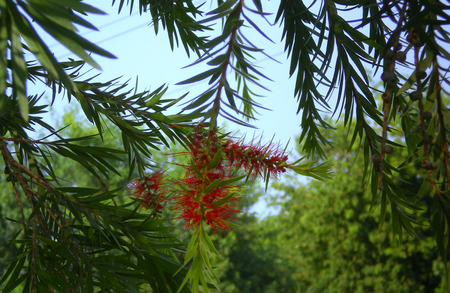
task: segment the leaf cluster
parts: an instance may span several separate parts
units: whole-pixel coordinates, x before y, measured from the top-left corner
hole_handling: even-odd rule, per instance
[[[301,1],[287,0],[281,2],[276,18],[283,26],[283,36],[286,49],[290,55],[290,75],[296,75],[296,93],[299,104],[298,112],[302,114],[302,129],[300,140],[307,156],[325,157],[324,147],[328,144],[324,130],[333,128],[332,124],[324,118],[324,111],[343,118],[351,144],[362,145],[364,161],[364,177],[370,185],[374,203],[379,204],[384,214],[389,206],[392,213],[393,228],[400,236],[403,229],[414,235],[414,211],[418,209],[413,196],[400,187],[396,178],[400,168],[413,164],[422,165],[417,174],[424,174],[422,188],[417,196],[424,199],[430,197],[437,203],[428,206],[437,242],[443,259],[447,259],[449,218],[448,209],[449,166],[448,161],[448,109],[445,98],[448,93],[448,82],[444,76],[449,69],[441,65],[448,62],[448,46],[449,6],[440,1],[385,1],[381,4],[374,1],[315,1],[308,7]],[[409,152],[409,158],[394,167],[387,160],[394,150],[405,146]],[[381,72],[382,89],[380,102],[375,99],[369,72]],[[402,138],[394,142],[399,132]],[[317,90],[320,85],[324,91]]]
[[[205,119],[211,119],[211,127],[215,127],[217,116],[221,116],[233,122],[247,126],[251,126],[238,117],[242,116],[248,120],[255,119],[255,107],[262,107],[252,98],[257,95],[250,87],[250,83],[260,88],[267,89],[259,80],[259,78],[270,79],[259,70],[256,65],[252,64],[254,53],[264,53],[262,49],[257,48],[250,39],[245,36],[243,29],[247,25],[269,40],[264,32],[259,29],[257,24],[251,20],[250,15],[266,16],[258,1],[253,1],[258,10],[250,8],[241,1],[235,1],[227,1],[219,3],[218,7],[207,13],[205,18],[200,20],[200,23],[211,26],[222,20],[221,34],[216,37],[209,38],[201,48],[205,53],[191,65],[206,63],[209,69],[179,83],[180,84],[189,84],[206,80],[210,86],[207,90],[191,100],[184,109],[190,110],[194,113],[202,113]],[[235,75],[234,81],[229,79],[230,72]],[[229,109],[239,115],[237,116],[224,109]]]
[[[373,205],[371,191],[360,184],[363,177],[363,161],[354,158],[361,155],[361,148],[355,145],[348,151],[348,141],[344,135],[345,129],[341,122],[335,131],[329,131],[326,136],[334,145],[326,151],[332,155],[334,177],[325,182],[311,181],[306,184],[293,177],[273,185],[277,192],[272,194],[271,206],[279,210],[277,214],[269,216],[259,223],[259,233],[263,238],[255,237],[253,246],[262,241],[273,246],[272,250],[277,251],[278,257],[284,259],[283,265],[287,271],[284,278],[291,277],[294,285],[293,292],[323,291],[328,292],[363,292],[368,291],[399,292],[420,291],[445,292],[446,274],[442,260],[439,255],[425,210],[415,210],[414,215],[419,224],[415,226],[416,236],[404,235],[400,242],[395,233],[395,210],[388,209],[383,217],[379,206]],[[421,186],[421,180],[417,177],[415,168],[403,168],[398,175],[395,184],[414,195]],[[430,204],[432,198],[427,198],[417,202],[422,208]],[[397,158],[389,158],[389,162],[393,164],[402,160],[399,153]],[[407,149],[403,149],[401,156],[407,156]],[[270,291],[267,286],[263,292]]]
[[[23,282],[23,290],[30,290],[68,292],[77,291],[92,292],[99,288],[121,292],[138,291],[142,284],[147,284],[159,292],[172,292],[178,289],[183,273],[173,276],[179,268],[178,260],[169,251],[175,247],[182,247],[180,243],[171,235],[169,230],[146,215],[138,213],[130,204],[118,206],[111,205],[111,199],[116,196],[115,191],[107,192],[92,188],[62,187],[53,190],[50,194],[40,196],[31,214],[26,215],[26,224],[10,241],[19,247],[16,258],[10,262],[9,267],[1,279],[4,292],[10,292]]]
[[[13,219],[15,230],[5,248],[13,246],[17,249],[0,281],[1,290],[8,293],[20,287],[23,291],[93,292],[97,290],[125,292],[137,292],[147,286],[158,292],[175,292],[187,272],[184,268],[175,275],[181,266],[174,251],[183,249],[182,244],[169,228],[146,213],[142,213],[129,202],[121,200],[123,186],[110,186],[105,182],[113,175],[123,175],[118,166],[126,164],[129,178],[134,174],[142,174],[151,164],[151,150],[158,150],[161,144],[168,145],[172,142],[184,143],[186,129],[176,126],[197,119],[193,115],[165,114],[180,100],[162,98],[168,87],[162,86],[153,91],[138,92],[116,79],[105,82],[98,81],[97,76],[85,77],[87,67],[98,67],[90,53],[112,58],[111,54],[90,42],[78,33],[77,25],[95,29],[84,17],[90,13],[103,13],[98,9],[79,1],[9,1],[0,1],[0,10],[2,47],[0,51],[0,150],[3,158],[4,178],[9,187],[2,192],[15,199],[18,216]],[[57,129],[42,118],[61,94],[70,102],[78,104],[87,121],[96,127],[98,136],[102,141],[110,132],[118,134],[115,147],[108,147],[93,144],[93,135],[63,137],[63,129]],[[97,188],[82,186],[81,179],[64,188],[65,181],[53,167],[58,157],[78,164],[98,182]],[[62,62],[56,59],[41,36],[41,28],[82,59]],[[46,102],[44,94],[28,96],[29,84],[44,84],[51,92],[50,102]]]

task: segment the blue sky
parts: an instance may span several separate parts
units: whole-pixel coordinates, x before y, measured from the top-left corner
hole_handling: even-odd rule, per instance
[[[87,20],[97,27],[100,31],[91,31],[85,28],[80,28],[81,35],[115,55],[118,59],[110,59],[94,56],[94,60],[99,64],[102,70],[99,79],[105,81],[122,76],[123,81],[130,79],[130,85],[134,85],[137,77],[139,82],[139,90],[150,89],[155,89],[165,83],[169,87],[165,98],[177,98],[187,92],[191,93],[187,98],[194,98],[196,93],[200,93],[208,87],[207,81],[193,85],[179,85],[175,84],[203,71],[206,67],[198,66],[183,68],[195,61],[196,56],[192,55],[190,60],[183,47],[171,50],[166,32],[162,30],[156,36],[151,23],[151,18],[149,14],[139,15],[136,8],[131,16],[128,8],[118,14],[118,6],[111,7],[111,1],[88,1],[105,12],[107,15],[88,15]],[[258,93],[263,95],[259,102],[271,111],[260,109],[258,119],[253,124],[258,129],[244,128],[226,121],[228,131],[237,131],[248,138],[255,137],[262,137],[262,142],[268,142],[272,140],[284,147],[288,144],[287,151],[295,150],[295,141],[300,132],[300,117],[296,115],[297,103],[294,94],[295,79],[289,79],[289,65],[281,38],[282,29],[279,25],[273,26],[261,20],[260,27],[275,43],[270,42],[255,32],[250,31],[247,35],[256,45],[264,49],[267,54],[280,62],[275,62],[262,55],[255,55],[257,64],[265,75],[273,81],[264,81],[264,85],[272,91],[259,90]],[[47,36],[49,46],[58,59],[63,61],[74,56],[61,45]],[[264,199],[251,210],[262,216],[275,212],[266,207]],[[264,9],[275,14],[279,4],[275,1],[264,1]],[[54,111],[61,112],[68,108],[65,99],[60,99],[54,107]],[[267,17],[273,23],[274,15]],[[93,70],[92,75],[99,73]],[[208,10],[208,6],[203,9]]]
[[[164,83],[169,86],[166,98],[175,98],[187,92],[191,92],[190,98],[207,87],[207,81],[203,84],[177,86],[176,83],[181,81],[201,72],[206,67],[198,66],[183,68],[196,60],[193,54],[189,60],[183,47],[171,50],[166,32],[162,30],[156,36],[151,25],[151,19],[149,14],[139,15],[136,10],[130,15],[128,7],[118,15],[118,4],[111,8],[111,1],[97,1],[93,4],[108,14],[104,15],[89,15],[87,19],[98,28],[98,33],[81,27],[79,32],[85,37],[114,54],[118,59],[110,59],[94,56],[94,60],[102,67],[100,80],[108,80],[121,76],[123,81],[131,79],[130,84],[134,85],[137,76],[139,83],[139,89],[155,89]],[[284,45],[280,42],[282,29],[278,25],[272,26],[263,21],[259,23],[263,31],[273,39],[274,44],[263,38],[257,32],[249,32],[248,36],[269,55],[277,59],[280,63],[275,62],[262,55],[255,55],[257,59],[256,63],[261,69],[272,81],[264,81],[270,92],[258,90],[264,97],[260,99],[260,103],[271,111],[260,109],[258,119],[253,124],[259,129],[243,129],[227,121],[230,131],[238,129],[248,137],[263,135],[263,141],[270,141],[274,136],[274,140],[284,146],[290,141],[288,149],[293,149],[295,138],[300,132],[300,118],[296,114],[297,104],[294,95],[295,79],[289,79],[289,67],[284,50]],[[71,56],[63,46],[58,44],[54,40],[49,40],[49,46],[62,61]],[[264,2],[266,10],[275,13],[278,7],[276,1]],[[269,19],[274,20],[273,14]]]

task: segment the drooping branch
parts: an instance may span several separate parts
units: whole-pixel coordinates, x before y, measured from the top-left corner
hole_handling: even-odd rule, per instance
[[[391,109],[392,99],[397,82],[397,78],[395,75],[395,61],[405,61],[399,59],[404,57],[405,52],[400,51],[402,47],[399,39],[406,16],[407,2],[405,1],[401,9],[397,25],[392,34],[387,44],[392,44],[393,50],[389,47],[385,47],[385,55],[384,57],[387,67],[382,76],[383,81],[386,85],[385,91],[382,96],[384,104],[383,107],[383,120],[380,153],[380,161],[378,167],[378,189],[382,190],[383,186],[384,172],[384,165],[385,155],[388,149],[386,145],[387,139],[387,135],[389,124],[389,114]]]
[[[224,87],[227,83],[227,70],[231,63],[232,54],[234,46],[236,41],[237,33],[240,27],[237,20],[239,21],[242,10],[244,4],[244,0],[239,0],[236,9],[236,15],[233,21],[231,32],[228,43],[227,48],[225,55],[225,59],[222,65],[222,68],[217,87],[216,97],[214,98],[213,107],[210,123],[210,129],[213,130],[217,125],[217,119],[219,115],[220,109],[221,97],[222,91]]]

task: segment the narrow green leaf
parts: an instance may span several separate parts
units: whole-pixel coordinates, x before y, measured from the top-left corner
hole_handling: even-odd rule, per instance
[[[208,194],[212,192],[214,190],[221,185],[221,179],[217,179],[215,180],[204,188],[203,192],[206,194]]]
[[[246,177],[248,176],[246,175],[239,175],[241,176],[237,176],[227,179],[221,179],[219,183],[220,183],[220,186],[224,186],[228,185],[233,184],[241,180]]]
[[[203,232],[203,238],[202,238],[211,252],[217,255],[218,255],[218,253],[211,239],[207,233],[205,232]]]
[[[220,162],[222,158],[222,152],[220,148],[216,153],[213,158],[209,163],[207,169],[210,170],[211,170],[216,168]]]
[[[188,246],[186,250],[186,254],[185,256],[184,263],[187,264],[193,257],[196,253],[198,249],[198,240],[200,236],[199,235],[199,231],[197,230],[192,236],[188,244]]]
[[[190,160],[190,163],[191,167],[198,178],[203,178],[203,175],[202,174],[197,167],[193,161],[194,160]]]
[[[7,30],[7,21],[6,17],[1,17],[0,20],[0,95],[4,94],[6,90],[7,72],[7,66],[6,55],[3,53],[6,52],[7,44],[8,33]],[[1,108],[4,101],[0,101],[0,107]]]
[[[214,14],[222,13],[227,11],[236,4],[237,0],[228,0],[230,1],[226,1],[222,2],[220,6],[213,10],[207,13],[211,15]]]
[[[211,98],[211,96],[217,91],[214,89],[212,90],[206,91],[206,92],[202,94],[193,101],[187,106],[182,110],[187,110],[195,108],[200,106],[206,102],[207,100]]]
[[[229,194],[225,197],[220,199],[213,202],[213,204],[215,207],[219,207],[227,203],[228,201],[229,203],[229,200],[235,196],[236,196],[236,193],[231,193]]]
[[[16,288],[19,284],[17,281],[18,281],[20,272],[23,270],[24,264],[26,259],[26,255],[22,254],[20,254],[17,261],[16,262],[12,262],[9,267],[8,270],[5,274],[2,279],[2,282],[8,280],[4,287],[3,292],[10,292]],[[20,250],[23,252],[23,245]]]
[[[217,72],[220,72],[221,69],[219,68],[215,68],[208,70],[197,75],[191,78],[185,80],[176,84],[180,85],[187,84],[199,81],[207,78],[210,76],[211,76]]]
[[[26,95],[26,85],[25,85],[28,74],[23,52],[22,49],[22,43],[20,40],[20,32],[15,23],[14,22],[11,24],[11,28],[12,64],[13,84],[14,94],[18,100],[20,113],[22,117],[25,121],[28,121],[29,110],[28,103],[28,99]]]

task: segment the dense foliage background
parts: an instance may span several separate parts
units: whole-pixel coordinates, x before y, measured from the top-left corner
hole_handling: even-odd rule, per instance
[[[235,292],[444,292],[448,289],[449,211],[450,170],[448,149],[449,133],[448,80],[450,7],[446,1],[318,1],[282,0],[277,11],[265,11],[263,0],[236,0],[195,3],[188,1],[111,1],[119,13],[150,14],[155,33],[165,30],[173,50],[182,46],[200,72],[179,82],[188,85],[199,84],[205,89],[197,95],[167,96],[167,85],[157,86],[151,91],[142,91],[119,79],[106,81],[88,72],[97,67],[96,56],[115,57],[77,32],[79,27],[96,29],[89,21],[90,15],[103,13],[89,2],[76,0],[0,0],[0,146],[2,175],[0,197],[0,289],[5,292],[204,292],[218,290]],[[264,68],[257,67],[254,60],[268,55],[246,36],[250,31],[270,40],[257,23],[270,17],[280,28],[281,45],[288,53],[300,123],[298,143],[299,161],[276,143],[246,139],[228,134],[226,127],[219,127],[219,117],[247,128],[264,107],[259,92],[271,89]],[[277,213],[261,219],[248,211],[266,190]],[[78,57],[58,59],[49,48],[44,31]],[[72,105],[52,123],[42,118],[61,97]],[[302,184],[294,174],[309,176],[311,181]],[[371,77],[380,75],[381,83],[377,87]]]

